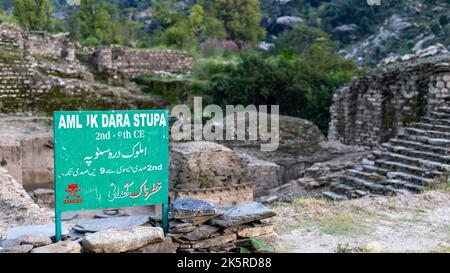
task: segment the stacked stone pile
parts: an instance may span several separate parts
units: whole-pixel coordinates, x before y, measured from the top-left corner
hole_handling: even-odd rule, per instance
[[[169,233],[165,236],[161,227],[161,218],[143,215],[126,217],[114,217],[79,221],[73,224],[63,224],[63,241],[55,243],[55,235],[54,224],[35,226],[24,226],[9,228],[6,232],[5,240],[0,240],[0,253],[78,253],[82,252],[105,253],[121,253],[125,252],[142,253],[207,252],[239,252],[241,247],[245,247],[251,251],[258,251],[256,247],[252,248],[252,239],[256,237],[266,240],[277,238],[273,232],[273,226],[263,221],[275,215],[272,211],[258,203],[250,203],[219,209],[210,203],[204,201],[188,198],[183,198],[175,201],[171,206],[169,219],[170,223]]]
[[[240,247],[251,245],[250,238],[273,236],[273,226],[263,220],[275,216],[271,210],[256,202],[231,206],[225,208],[219,209],[210,203],[189,198],[182,198],[175,201],[171,207],[171,216],[170,227],[168,236],[172,237],[174,242],[177,246],[177,251],[190,253],[195,252],[238,252]]]

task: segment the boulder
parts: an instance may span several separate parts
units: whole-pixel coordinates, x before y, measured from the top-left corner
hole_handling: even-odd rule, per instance
[[[257,202],[251,202],[253,203],[241,204],[222,209],[224,214],[210,221],[211,224],[226,228],[240,225],[272,217],[276,215],[275,213],[266,207],[261,204]]]
[[[127,228],[103,230],[95,233],[89,234],[82,240],[82,245],[86,251],[98,253],[120,253],[135,250],[150,244],[163,241],[164,239],[164,234],[162,228],[143,226],[139,226],[132,228]]]
[[[338,27],[335,28],[333,32],[333,39],[338,40],[346,44],[356,41],[358,38],[359,33],[359,29],[357,25],[355,24],[351,24],[347,25],[342,25]]]
[[[0,248],[0,253],[28,253],[33,249],[33,245],[20,245],[18,246],[14,246],[8,247],[1,249]]]
[[[31,245],[35,247],[40,247],[52,244],[52,240],[48,237],[40,235],[32,234],[28,234],[21,236],[17,239],[20,240],[22,245]]]
[[[163,241],[149,244],[147,245],[132,251],[129,252],[134,253],[172,253],[176,252],[176,249],[171,237],[165,237]]]
[[[276,18],[269,28],[269,33],[272,35],[277,35],[282,32],[289,29],[293,28],[296,24],[301,22],[303,21],[300,17],[292,16],[283,16]]]
[[[446,48],[446,47],[441,44],[438,44],[434,45],[422,50],[420,50],[415,54],[419,56],[419,58],[424,58],[439,55],[444,55],[449,54],[449,52]]]
[[[102,219],[85,220],[77,222],[72,229],[80,233],[88,233],[88,232],[92,233],[104,230],[112,229],[116,228],[132,228],[143,225],[149,222],[149,216],[144,215],[125,217],[101,218]]]
[[[281,16],[283,17],[278,17],[276,20],[276,24],[282,25],[290,27],[293,27],[298,23],[303,21],[302,18],[295,16]]]
[[[35,248],[30,252],[33,253],[80,253],[81,251],[81,246],[78,242],[74,241],[60,241],[60,242],[53,244],[36,248]]]

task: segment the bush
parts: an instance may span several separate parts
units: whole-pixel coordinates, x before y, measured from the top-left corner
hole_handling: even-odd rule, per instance
[[[243,54],[240,61],[234,66],[230,66],[222,71],[210,69],[202,71],[211,78],[211,94],[215,103],[224,106],[229,104],[234,105],[240,104],[267,105],[280,105],[280,113],[307,119],[313,121],[323,132],[327,131],[330,118],[329,109],[334,91],[339,87],[349,81],[356,72],[356,67],[354,63],[343,59],[331,51],[318,46],[313,46],[302,55],[288,58],[277,56],[267,56],[263,58],[261,54],[251,53]],[[201,77],[208,78],[205,74]]]
[[[313,28],[306,25],[302,23],[298,23],[292,30],[285,31],[281,33],[274,43],[275,45],[271,51],[274,54],[295,55],[302,54],[310,48],[313,44],[320,44],[322,47],[333,48],[337,45],[330,40],[328,35],[321,30],[317,28]]]
[[[194,70],[193,75],[193,76],[198,79],[203,80],[208,80],[215,75],[229,73],[233,70],[234,66],[234,64],[229,62],[223,62],[210,59],[211,60],[201,61],[196,64],[195,72]]]

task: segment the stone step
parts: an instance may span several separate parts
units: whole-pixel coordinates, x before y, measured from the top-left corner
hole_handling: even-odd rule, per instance
[[[361,170],[365,172],[370,172],[377,173],[377,174],[382,176],[386,176],[386,175],[390,170],[382,168],[376,167],[378,166],[366,165],[362,165],[362,166]]]
[[[389,179],[388,182],[390,185],[397,189],[402,188],[406,189],[408,191],[412,191],[417,193],[423,191],[424,187],[410,182],[399,179]],[[407,192],[401,192],[404,193],[409,193]]]
[[[346,174],[350,176],[356,177],[362,179],[374,181],[381,183],[383,183],[385,180],[386,182],[387,177],[383,175],[381,175],[375,172],[365,172],[360,170],[354,169],[348,169],[350,170],[346,170]]]
[[[445,148],[443,147],[424,144],[420,142],[404,140],[396,138],[395,138],[390,141],[390,142],[383,144],[386,147],[392,146],[408,148],[419,151],[434,153],[446,156],[446,155],[450,155],[450,148]]]
[[[437,112],[446,113],[446,114],[450,114],[450,107],[448,106],[441,106],[443,107],[438,107]]]
[[[445,125],[429,123],[419,122],[415,122],[417,123],[412,123],[411,126],[412,127],[424,130],[428,130],[437,131],[443,132],[450,133],[450,124],[449,126]]]
[[[375,182],[347,175],[343,175],[341,178],[341,182],[351,186],[356,187],[359,189],[366,189],[374,193],[385,194],[389,192],[389,191],[386,187]]]
[[[445,119],[449,120],[450,118],[450,114],[448,113],[443,112],[432,111],[426,116],[432,117],[430,118]]]
[[[441,172],[446,172],[450,170],[450,165],[434,161],[424,159],[420,158],[412,157],[390,152],[386,150],[377,150],[372,153],[377,157],[377,158],[395,162],[403,163],[408,165],[420,167],[426,169],[434,169]]]
[[[446,164],[450,164],[450,156],[439,154],[438,154],[431,152],[421,151],[405,147],[399,146],[394,146],[388,143],[382,144],[382,146],[385,150],[386,150],[391,152],[400,154],[406,156],[425,159]]]
[[[355,190],[355,188],[345,184],[341,183],[338,183],[340,184],[331,187],[332,191],[339,194],[349,195],[348,194],[352,192],[351,191]]]
[[[326,191],[328,192],[323,192],[322,195],[323,196],[328,199],[335,201],[342,201],[349,200],[349,198],[347,196],[335,193],[336,192]]]
[[[361,190],[348,185],[344,183],[341,183],[337,185],[331,187],[332,192],[343,195],[347,196],[350,199],[359,198],[369,196],[371,195],[370,192]]]
[[[423,144],[435,146],[440,147],[446,149],[450,148],[450,140],[446,139],[427,137],[429,136],[424,136],[409,134],[403,134],[397,136],[398,139],[410,141],[419,142]]]
[[[376,166],[384,169],[388,169],[392,171],[405,172],[403,173],[413,174],[413,175],[432,179],[440,176],[442,174],[436,170],[432,170],[406,164],[397,162],[390,161],[386,160],[379,159],[377,160],[376,161]]]
[[[444,119],[438,119],[425,116],[421,118],[421,122],[426,123],[434,124],[438,125],[442,125],[446,126],[450,125],[450,120]]]
[[[402,172],[388,172],[387,175],[386,175],[388,179],[400,179],[408,182],[411,183],[422,186],[427,186],[433,183],[434,180],[432,179],[425,178],[423,177],[410,174]]]
[[[385,187],[392,193],[407,195],[409,195],[413,194],[410,190],[406,189],[398,188],[396,188],[391,185]]]
[[[426,130],[421,129],[417,128],[409,127],[407,128],[405,128],[405,134],[407,134],[419,136],[426,136],[431,138],[444,139],[449,140],[450,142],[450,133],[440,131]]]

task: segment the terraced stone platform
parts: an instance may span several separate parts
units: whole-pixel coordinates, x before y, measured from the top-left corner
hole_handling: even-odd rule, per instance
[[[439,183],[448,178],[450,171],[450,106],[448,102],[434,111],[429,113],[418,122],[412,124],[388,142],[383,144],[359,164],[352,168],[344,171],[343,175],[339,177],[337,181],[332,184],[330,190],[322,193],[324,197],[334,200],[344,200],[374,195],[399,194],[410,194],[419,192],[432,185]]]

